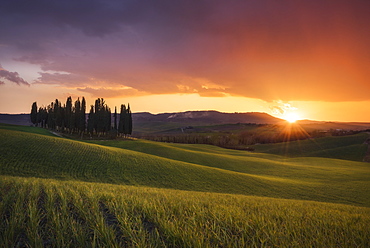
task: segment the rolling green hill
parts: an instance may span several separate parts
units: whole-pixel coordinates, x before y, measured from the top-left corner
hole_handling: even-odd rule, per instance
[[[288,200],[238,195],[185,191],[71,181],[0,176],[0,233],[1,247],[200,247],[363,247],[370,247],[370,231],[368,227],[370,220],[370,209],[346,205],[294,200]]]
[[[50,178],[133,185],[199,191],[229,193],[291,199],[296,199],[343,203],[364,206],[370,206],[370,172],[370,167],[365,163],[334,159],[320,158],[288,158],[275,155],[228,150],[204,145],[180,145],[151,142],[138,140],[134,141],[98,141],[94,144],[37,134],[10,130],[0,129],[1,162],[0,173],[3,175]]]
[[[362,161],[367,150],[367,145],[363,143],[370,136],[365,133],[360,133],[355,135],[341,136],[333,136],[314,139],[301,140],[284,143],[274,144],[255,145],[254,147],[256,152],[261,152],[292,157],[301,157],[305,156],[310,157],[321,157],[343,159],[347,160]]]
[[[5,130],[12,131],[16,131],[28,133],[38,134],[55,137],[55,135],[53,134],[48,130],[31,126],[25,126],[8,124],[0,123],[0,129]]]
[[[347,159],[314,157],[315,148],[309,143],[301,143],[302,150],[289,150],[290,154],[279,152],[285,144],[261,145],[261,152],[251,152],[223,149],[215,146],[160,143],[142,140],[117,140],[84,142],[57,137],[44,129],[0,124],[0,238],[2,247],[191,247],[336,247],[369,247],[370,232],[367,227],[370,220],[370,167],[368,163],[351,161],[352,156],[340,155]],[[357,135],[350,138],[323,139],[317,141],[326,153],[331,150],[333,155],[342,149],[359,146],[366,135]],[[298,157],[305,150],[308,157]]]

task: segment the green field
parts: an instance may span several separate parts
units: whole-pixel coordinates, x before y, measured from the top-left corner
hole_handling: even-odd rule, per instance
[[[300,141],[299,148],[287,150],[287,144],[259,145],[255,152],[238,151],[206,145],[195,145],[160,143],[142,140],[78,141],[52,136],[49,131],[38,128],[14,126],[0,124],[0,210],[2,218],[0,232],[5,247],[28,245],[32,247],[113,247],[117,246],[140,247],[234,247],[252,246],[333,247],[366,247],[370,245],[370,232],[367,227],[370,223],[370,164],[356,161],[366,150],[363,144],[368,134],[318,139],[315,144],[323,148],[319,151],[308,141]],[[290,142],[289,146],[297,148],[298,143]],[[355,156],[352,152],[345,153],[346,148],[357,152]]]
[[[345,160],[362,161],[367,150],[367,145],[363,142],[370,136],[366,133],[360,133],[358,134],[339,137],[331,136],[322,138],[293,141],[285,144],[271,144],[257,145],[253,146],[257,152],[281,155],[291,157],[301,157],[305,156],[314,157],[321,157],[343,159]]]

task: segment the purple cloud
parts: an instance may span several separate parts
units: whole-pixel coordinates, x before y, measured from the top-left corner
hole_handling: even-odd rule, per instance
[[[194,93],[204,96],[223,96],[227,94],[271,100],[277,99],[290,100],[322,100],[337,101],[370,99],[370,92],[368,63],[370,38],[368,30],[368,1],[355,0],[351,1],[301,1],[287,0],[282,3],[271,0],[250,1],[192,0],[187,1],[117,0],[102,1],[98,0],[70,0],[60,1],[36,0],[31,2],[26,0],[15,0],[3,2],[0,11],[0,24],[2,28],[0,38],[0,53],[11,50],[11,59],[39,65],[43,71],[36,83],[63,85],[87,90],[100,89],[127,87],[149,94]],[[203,87],[204,80],[218,87]]]
[[[41,72],[39,78],[33,83],[40,84],[59,85],[63,85],[69,87],[73,87],[91,85],[93,82],[88,78],[77,74],[63,73],[47,73]]]
[[[3,78],[7,80],[8,81],[15,83],[19,85],[25,85],[30,86],[30,84],[28,82],[21,78],[17,72],[11,72],[6,70],[0,66],[0,78]],[[0,81],[0,85],[4,84],[4,82],[2,81]]]

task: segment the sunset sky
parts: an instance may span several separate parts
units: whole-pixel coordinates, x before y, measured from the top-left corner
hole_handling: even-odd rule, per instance
[[[370,122],[370,0],[288,0],[284,1],[268,0],[195,1],[155,0],[77,0],[52,1],[48,0],[14,0],[0,2],[0,113],[29,113],[32,102],[37,101],[39,106],[49,104],[57,98],[63,102],[71,95],[74,100],[84,95],[89,106],[97,97],[103,97],[111,108],[129,102],[133,112],[176,112],[190,110],[216,110],[224,112],[264,112],[280,117],[293,113],[304,119],[335,121],[355,121]]]

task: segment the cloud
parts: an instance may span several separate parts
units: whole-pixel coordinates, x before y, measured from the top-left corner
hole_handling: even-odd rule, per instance
[[[280,100],[275,100],[270,107],[270,109],[274,115],[283,115],[287,112],[297,110],[297,108],[290,105],[292,104],[285,102],[284,102]]]
[[[116,25],[117,21],[122,18],[120,11],[123,9],[118,6],[120,1],[109,1],[105,2],[96,0],[91,1],[85,0],[75,1],[71,0],[59,1],[37,0],[31,3],[26,0],[16,0],[2,4],[2,12],[6,14],[6,18],[11,21],[10,24],[17,25],[26,19],[28,20],[29,25],[34,25],[34,24],[42,26],[50,24],[61,30],[70,27],[82,30],[85,34],[93,36],[102,36],[113,31],[118,29]]]
[[[41,72],[39,77],[34,83],[38,84],[61,85],[69,87],[85,86],[91,84],[93,80],[91,78],[83,77],[85,76],[75,74],[67,73],[53,72],[55,73],[45,72]]]
[[[114,98],[130,96],[136,96],[143,95],[145,94],[134,89],[126,87],[127,88],[96,88],[86,87],[84,88],[77,88],[78,92],[79,91],[88,93],[93,97]]]
[[[368,2],[359,0],[349,1],[299,1],[289,0],[282,3],[271,0],[251,1],[162,1],[108,0],[55,1],[39,0],[30,2],[25,0],[16,0],[5,2],[0,10],[0,23],[1,27],[0,44],[7,45],[0,48],[0,57],[5,50],[12,48],[11,59],[40,65],[43,71],[36,82],[42,84],[54,84],[88,90],[114,96],[114,92],[109,93],[108,87],[130,87],[138,92],[149,94],[168,94],[175,93],[192,94],[196,92],[202,96],[217,96],[232,95],[263,99],[270,102],[275,99],[294,100],[348,101],[350,100],[370,100],[369,48],[370,36],[368,29]],[[204,88],[204,81],[217,86]]]
[[[19,85],[25,85],[29,86],[29,84],[28,82],[21,78],[17,72],[11,72],[1,67],[1,64],[0,66],[0,78],[3,78],[7,80],[8,81],[15,83]],[[0,81],[0,85],[5,84],[3,81]]]

